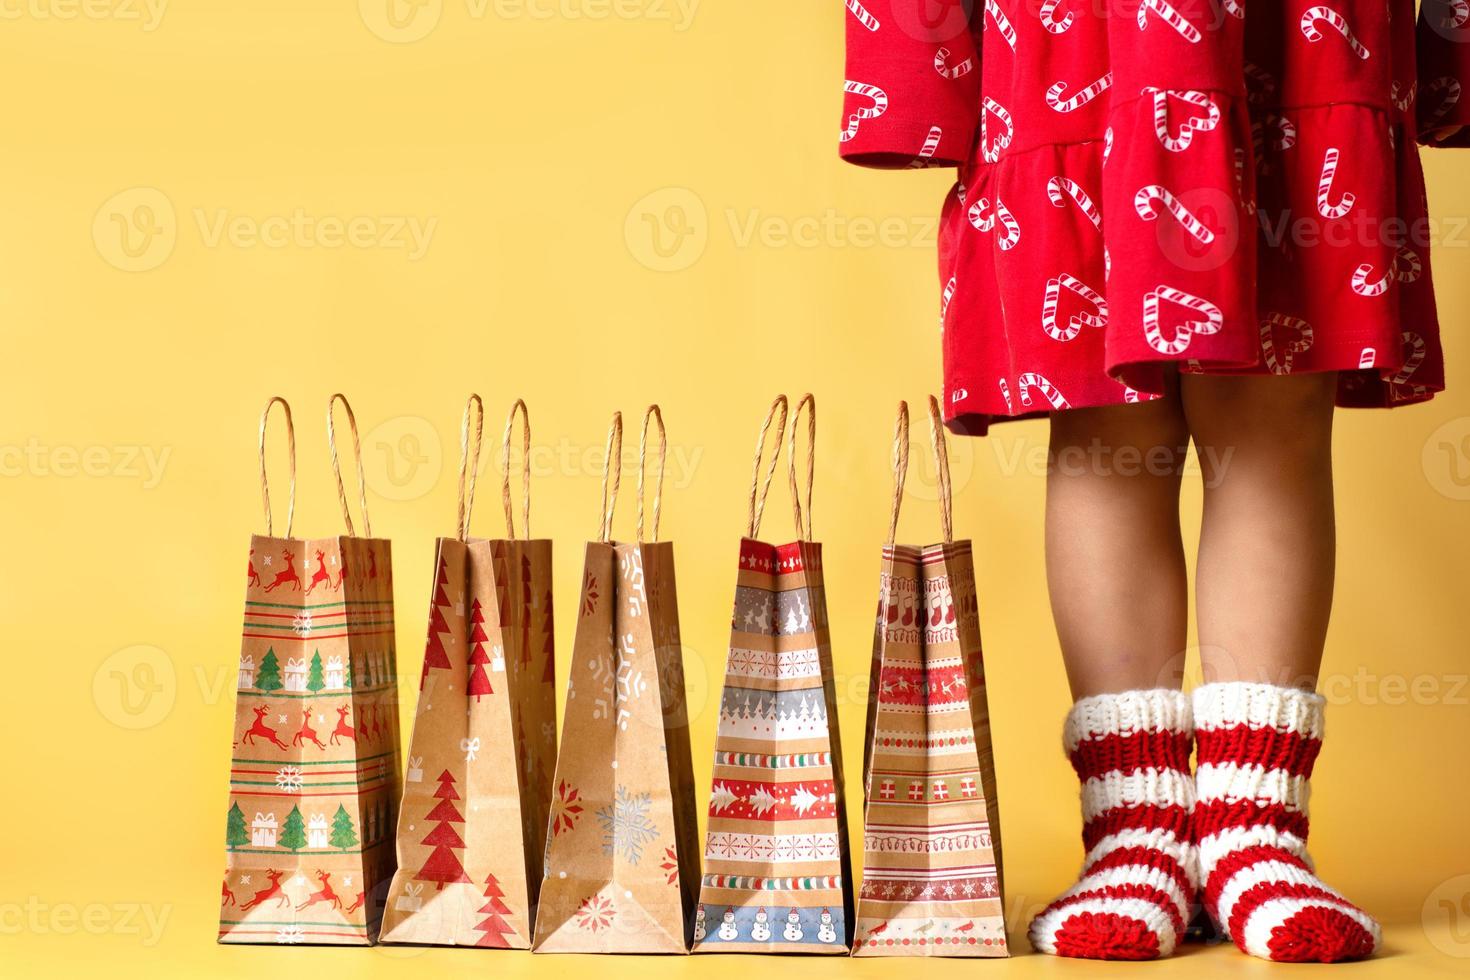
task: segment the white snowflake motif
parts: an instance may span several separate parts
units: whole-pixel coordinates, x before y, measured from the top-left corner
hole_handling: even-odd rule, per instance
[[[238,884],[243,885],[247,885],[251,884],[251,876],[248,874],[239,875]]]
[[[650,818],[651,793],[633,795],[620,785],[616,789],[616,797],[613,803],[596,811],[597,817],[603,828],[603,853],[608,856],[616,855],[635,865],[639,863],[645,847],[658,837],[657,827]]]
[[[309,636],[313,628],[313,620],[310,612],[303,612],[294,617],[292,623],[292,629],[298,636],[303,637]]]
[[[278,769],[275,779],[277,787],[287,793],[295,793],[300,792],[303,785],[303,777],[302,770],[295,766],[285,766]]]
[[[298,944],[304,941],[305,937],[303,928],[299,925],[288,925],[278,929],[276,936],[276,942],[282,944]]]

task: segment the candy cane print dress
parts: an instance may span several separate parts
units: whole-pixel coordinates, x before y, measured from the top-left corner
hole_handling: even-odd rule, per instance
[[[1461,94],[1470,66],[1470,0],[1427,0],[1416,31],[1413,0],[846,0],[847,67],[840,150],[851,163],[882,168],[958,166],[958,182],[943,203],[939,255],[947,420],[955,430],[982,433],[991,421],[1071,408],[1150,400],[1162,395],[1169,370],[1208,374],[1339,372],[1338,400],[1342,406],[1392,406],[1426,400],[1443,387],[1443,369],[1429,263],[1429,231],[1418,143],[1470,146],[1470,93]]]

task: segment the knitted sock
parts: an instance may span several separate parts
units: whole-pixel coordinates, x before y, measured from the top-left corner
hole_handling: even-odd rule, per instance
[[[1205,885],[1204,904],[1215,923],[1246,953],[1269,960],[1331,962],[1371,955],[1382,940],[1379,924],[1316,877],[1307,851],[1309,778],[1322,741],[1324,698],[1298,689],[1243,683],[1215,683],[1194,691],[1198,757],[1195,833]]]
[[[1195,791],[1189,771],[1191,724],[1189,699],[1179,691],[1159,689],[1093,696],[1079,701],[1067,715],[1063,744],[1082,783],[1083,836],[1086,855],[1079,880],[1032,921],[1028,937],[1038,951],[1063,956],[1097,959],[1149,959],[1169,955],[1184,932],[1198,884],[1197,864],[1188,830]]]

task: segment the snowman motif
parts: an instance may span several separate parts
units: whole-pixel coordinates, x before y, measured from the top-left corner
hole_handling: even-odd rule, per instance
[[[704,906],[701,904],[697,906],[694,933],[694,941],[699,942],[705,939],[707,935],[706,922],[706,915]]]
[[[734,913],[733,908],[728,907],[723,915],[721,924],[718,930],[718,937],[724,941],[732,941],[738,938],[738,931],[734,919]]]
[[[751,937],[754,942],[768,942],[771,937],[767,910],[763,907],[758,909],[753,922]]]
[[[823,943],[832,943],[836,941],[836,933],[831,913],[828,908],[823,908],[820,914],[820,918],[818,934],[819,941]]]
[[[803,940],[804,934],[801,925],[797,908],[791,908],[783,932],[783,938],[789,942],[799,942]]]

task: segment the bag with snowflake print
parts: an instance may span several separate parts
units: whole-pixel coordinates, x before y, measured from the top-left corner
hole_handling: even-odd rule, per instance
[[[666,437],[657,405],[645,413],[639,456],[639,517],[636,543],[611,541],[612,518],[618,491],[622,437],[621,415],[614,414],[603,481],[603,508],[599,539],[588,544],[567,694],[561,752],[557,761],[545,870],[533,949],[539,952],[614,953],[686,953],[698,870],[693,784],[672,544],[657,540]],[[651,541],[644,541],[643,475],[650,418],[658,423],[660,444]]]
[[[463,416],[457,535],[438,539],[426,648],[397,834],[398,870],[387,893],[382,942],[529,949],[541,877],[551,773],[555,762],[555,711],[551,541],[529,539],[529,421],[523,401],[516,401],[507,420],[502,450],[507,538],[492,540],[469,537],[483,426],[483,405],[478,395],[471,395]],[[527,538],[516,537],[510,487],[511,437],[517,413],[523,418],[523,525]]]
[[[820,546],[811,539],[811,495],[814,466],[815,406],[811,395],[804,396],[792,417],[789,473],[798,540],[775,546],[757,539],[765,500],[778,462],[788,408],[785,396],[776,398],[760,432],[752,475],[748,532],[741,544],[730,644],[716,740],[704,873],[694,936],[694,952],[846,953],[851,939],[851,889],[840,747]],[[801,506],[796,469],[798,424],[804,409],[809,409],[806,507]],[[760,483],[763,452],[773,421],[777,437],[762,487]]]
[[[894,442],[895,485],[888,541],[883,549],[866,731],[864,778],[866,791],[864,873],[858,904],[854,956],[1008,956],[1004,926],[995,773],[990,734],[971,543],[953,539],[949,468],[938,401],[928,399],[944,542],[920,547],[894,544],[908,465],[908,405],[900,402]]]
[[[295,441],[289,404],[277,396],[268,401],[260,424],[260,458],[266,534],[252,537],[239,665],[219,940],[228,943],[370,944],[379,929],[381,887],[393,876],[394,858],[391,835],[398,804],[399,745],[390,542],[372,537],[366,505],[366,487],[356,423],[348,401],[338,393],[328,401],[328,438],[347,535],[313,540],[292,538],[295,490]],[[266,467],[265,438],[271,409],[280,404],[288,432],[290,490],[285,537],[274,537]],[[356,535],[340,470],[332,413],[339,399],[346,410],[356,455],[364,537]]]

